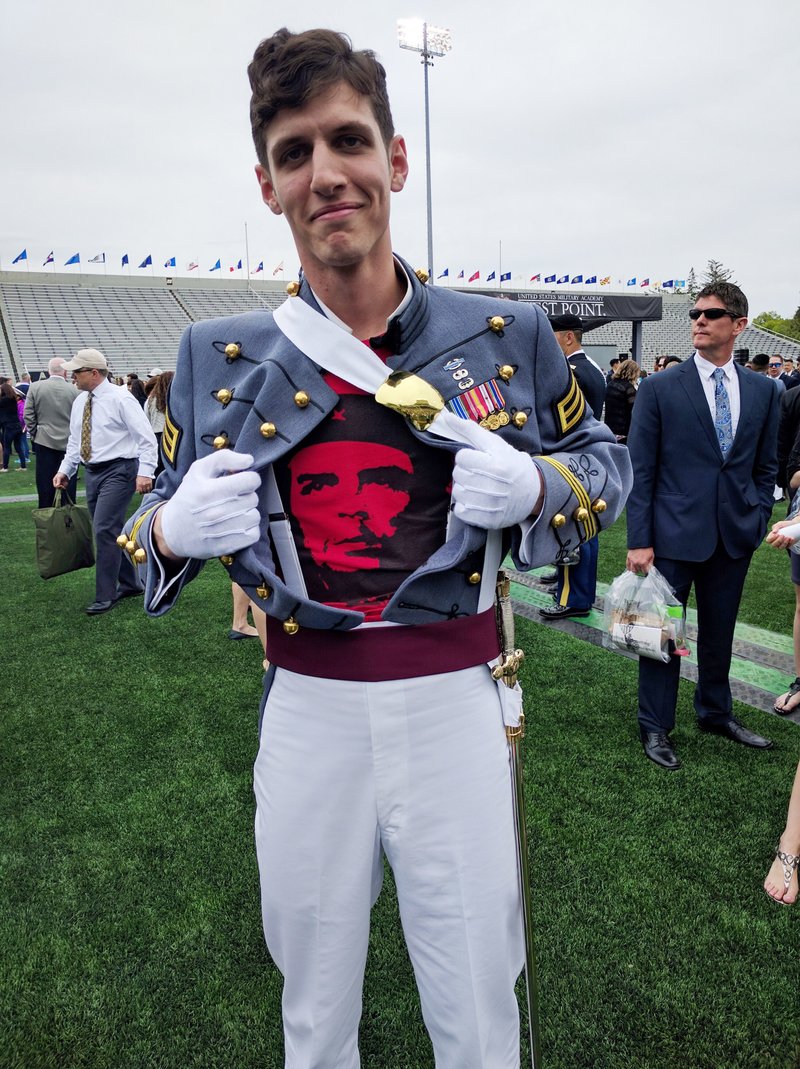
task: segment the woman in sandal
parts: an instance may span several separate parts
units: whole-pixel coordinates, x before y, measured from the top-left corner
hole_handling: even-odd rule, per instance
[[[777,714],[786,715],[800,709],[800,554],[790,553],[791,565],[791,577],[794,585],[796,602],[793,626],[794,665],[796,676],[788,691],[777,698],[773,707]],[[785,481],[780,483],[787,488],[790,502],[800,487],[800,436],[799,434],[787,458]],[[777,548],[791,548],[794,540],[788,540],[779,535],[781,528],[797,523],[798,517],[775,523],[766,541]]]
[[[793,905],[798,899],[798,865],[800,861],[800,763],[795,776],[789,803],[785,828],[778,845],[775,858],[764,883],[764,888],[768,895],[782,905]]]

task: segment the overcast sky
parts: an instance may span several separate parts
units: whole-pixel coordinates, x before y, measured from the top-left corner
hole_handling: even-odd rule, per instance
[[[452,51],[430,70],[435,273],[512,271],[513,281],[527,284],[532,273],[610,276],[615,280],[684,278],[713,257],[731,268],[750,299],[752,315],[770,308],[790,317],[800,303],[798,102],[800,98],[800,1],[676,0],[578,0],[553,3],[428,0],[425,7],[385,0],[288,4],[257,0],[139,0],[131,5],[102,0],[0,0],[0,261],[5,269],[24,246],[32,271],[54,250],[57,268],[78,251],[85,271],[87,258],[104,251],[114,272],[126,251],[135,267],[149,252],[160,275],[164,261],[175,254],[178,274],[197,258],[202,276],[219,256],[224,270],[244,256],[247,223],[251,268],[263,259],[267,278],[282,260],[289,278],[298,268],[288,228],[262,205],[253,170],[255,157],[249,130],[246,66],[258,41],[283,24],[296,31],[320,25],[346,31],[358,47],[374,48],[387,69],[396,129],[406,137],[412,169],[405,190],[393,198],[393,246],[416,266],[427,260],[423,84],[420,57],[397,46],[396,19],[418,16],[452,31]]]

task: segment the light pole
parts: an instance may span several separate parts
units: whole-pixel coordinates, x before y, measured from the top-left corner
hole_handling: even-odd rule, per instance
[[[429,99],[428,68],[433,65],[433,57],[441,57],[451,50],[451,35],[448,29],[430,26],[424,21],[416,19],[400,19],[398,23],[398,37],[400,47],[420,53],[424,72],[425,135],[426,153],[427,227],[428,249],[428,271],[430,284],[434,284],[431,173]]]

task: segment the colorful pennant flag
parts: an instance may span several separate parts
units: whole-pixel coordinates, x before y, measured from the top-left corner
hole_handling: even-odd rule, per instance
[[[258,273],[263,272],[264,268],[263,263],[263,261],[261,261],[256,268],[254,273]]]
[[[586,285],[595,284],[597,283],[597,277],[598,276],[594,275],[587,278],[586,277],[585,283]]]
[[[573,277],[570,284],[577,284],[583,282],[583,276],[584,275],[580,274]]]
[[[558,285],[567,283],[569,280],[569,275],[567,274],[560,277],[555,281]]]
[[[640,283],[640,287],[647,287],[650,285],[650,281],[649,277],[648,277]]]
[[[626,285],[628,286],[632,286],[636,285],[637,280],[636,277],[632,277],[634,278],[628,279]]]
[[[176,268],[176,257],[174,256],[167,260],[164,264],[164,268]]]
[[[507,272],[505,273],[501,273],[500,278],[500,282],[509,281],[511,280],[511,272]]]
[[[462,269],[459,273],[457,277],[457,279],[463,279],[464,277],[464,270]]]
[[[152,257],[149,253],[144,260],[138,265],[139,269],[145,268],[148,266],[152,266]]]
[[[106,263],[105,253],[101,253],[88,260],[89,263]]]
[[[280,273],[284,272],[284,262],[282,261],[273,269],[273,277]]]
[[[54,253],[55,252],[51,251],[46,259],[43,264],[43,266],[45,266],[50,263],[54,263]]]
[[[188,264],[187,270],[190,271],[198,269],[199,265],[197,261],[193,261]]]
[[[669,288],[674,288],[674,280],[667,280],[669,281],[664,281],[662,284],[662,288],[666,289]]]
[[[547,276],[545,278],[545,283],[555,283],[556,279],[556,274],[551,274],[553,275]]]
[[[21,261],[24,261],[28,259],[26,247],[13,259],[12,264],[15,264]]]
[[[449,268],[445,268],[443,271],[437,278],[445,278],[449,277]]]
[[[532,282],[541,281],[541,273],[531,276],[530,281]]]
[[[80,258],[79,253],[76,253],[65,262],[65,266],[76,264],[80,264]]]
[[[611,282],[611,276],[604,276],[600,281],[600,285],[609,285]]]
[[[221,262],[219,258],[214,265],[209,269],[209,272],[212,272],[216,270],[221,270]]]
[[[480,278],[480,271],[476,271],[469,277],[468,282],[470,283]]]
[[[121,266],[123,267],[127,265],[129,265],[129,258],[128,254],[124,254],[122,257],[121,262]]]
[[[487,276],[486,281],[490,281],[495,280],[495,272],[493,269],[492,272]]]

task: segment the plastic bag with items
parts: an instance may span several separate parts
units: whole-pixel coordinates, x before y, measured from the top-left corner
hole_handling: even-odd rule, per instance
[[[685,610],[676,597],[669,584],[656,567],[652,566],[645,576],[626,570],[614,580],[604,600],[604,628],[603,644],[608,649],[625,651],[665,662],[674,654],[686,656],[689,652],[685,644]]]

